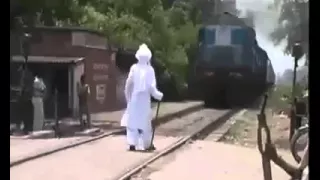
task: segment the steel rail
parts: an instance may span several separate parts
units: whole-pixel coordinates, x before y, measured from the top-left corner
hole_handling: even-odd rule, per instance
[[[125,128],[120,128],[122,129],[112,130],[114,131],[104,133],[97,136],[91,137],[88,139],[82,140],[75,142],[56,148],[43,152],[23,158],[10,162],[10,168],[14,167],[15,166],[20,165],[26,162],[30,161],[59,152],[70,148],[74,148],[81,145],[85,144],[108,137],[114,135],[120,135],[125,134]],[[199,110],[203,108],[202,104],[198,105],[197,105],[189,107],[180,111],[178,111],[166,114],[164,116],[160,117],[159,117],[157,122],[155,122],[155,126],[159,126],[160,125],[168,122],[175,119],[176,117],[180,117],[185,116],[191,113]]]
[[[173,152],[187,143],[188,141],[196,139],[201,139],[208,135],[210,133],[218,128],[222,124],[226,122],[231,117],[243,109],[233,109],[235,110],[230,110],[224,114],[219,117],[213,119],[209,122],[207,123],[203,126],[194,131],[189,135],[185,137],[180,138],[176,141],[163,150],[157,153],[149,158],[145,159],[133,166],[128,170],[123,172],[112,179],[113,180],[130,180],[132,176],[136,174],[142,170],[144,168],[153,162],[162,157],[168,154]]]

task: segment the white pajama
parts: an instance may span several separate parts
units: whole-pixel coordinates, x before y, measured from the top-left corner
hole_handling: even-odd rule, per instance
[[[127,141],[129,145],[137,146],[139,142],[139,133],[137,129],[128,128],[127,126],[126,131],[126,135]]]
[[[132,129],[127,127],[126,129],[126,133],[127,143],[130,145],[136,146],[137,148],[143,150],[149,147],[150,147],[151,144],[152,134],[153,133],[152,128],[141,130],[141,134],[140,134],[138,129]]]
[[[151,143],[152,135],[153,133],[151,125],[150,127],[145,128],[142,132],[141,137],[143,145],[142,144],[143,148],[147,148],[150,147]]]
[[[39,97],[33,97],[32,100],[33,105],[34,109],[34,113],[33,126],[33,131],[39,131],[43,129],[44,119],[44,115],[43,102],[43,98]]]

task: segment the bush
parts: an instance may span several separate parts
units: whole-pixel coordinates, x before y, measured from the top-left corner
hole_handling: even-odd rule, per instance
[[[291,95],[292,93],[292,86],[286,85],[277,85],[270,94],[268,103],[268,107],[276,111],[285,110],[286,110],[289,108],[292,101]],[[301,96],[303,92],[303,87],[298,84],[297,84],[295,92],[297,95],[297,97],[301,97]]]

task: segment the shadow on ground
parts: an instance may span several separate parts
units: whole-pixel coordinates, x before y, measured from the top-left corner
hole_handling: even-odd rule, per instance
[[[58,131],[60,138],[64,138],[81,136],[85,136],[87,135],[77,135],[77,133],[82,132],[84,132],[83,131],[78,120],[73,120],[67,119],[69,120],[64,120],[60,121]],[[117,130],[122,129],[122,127],[120,127],[118,123],[105,121],[93,120],[92,123],[91,128],[98,128],[101,130],[95,133],[89,134],[87,136],[93,136],[101,134],[104,132],[109,132]],[[21,137],[26,135],[20,130],[16,129],[11,129],[10,135],[17,137],[21,136]],[[48,123],[44,128],[44,130],[55,130],[55,124],[53,121],[52,123]],[[47,139],[49,138],[44,138]]]

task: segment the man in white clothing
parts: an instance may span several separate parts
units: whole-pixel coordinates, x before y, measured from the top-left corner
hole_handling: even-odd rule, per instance
[[[129,150],[134,151],[138,146],[139,140],[140,136],[142,140],[142,150],[147,150],[150,148],[151,144],[152,133],[151,116],[152,111],[151,106],[151,96],[160,101],[164,95],[156,87],[156,83],[155,72],[153,68],[150,64],[152,54],[146,44],[141,44],[139,48],[135,55],[138,61],[137,63],[131,66],[130,71],[127,78],[125,86],[125,95],[127,102],[127,108],[122,120],[121,125],[126,126],[127,136],[127,141],[129,145]]]
[[[33,95],[32,100],[34,112],[33,127],[33,131],[37,131],[42,130],[44,122],[45,117],[44,116],[44,110],[43,99],[45,95],[46,87],[44,83],[42,78],[38,78],[37,75],[34,79],[33,88]]]

